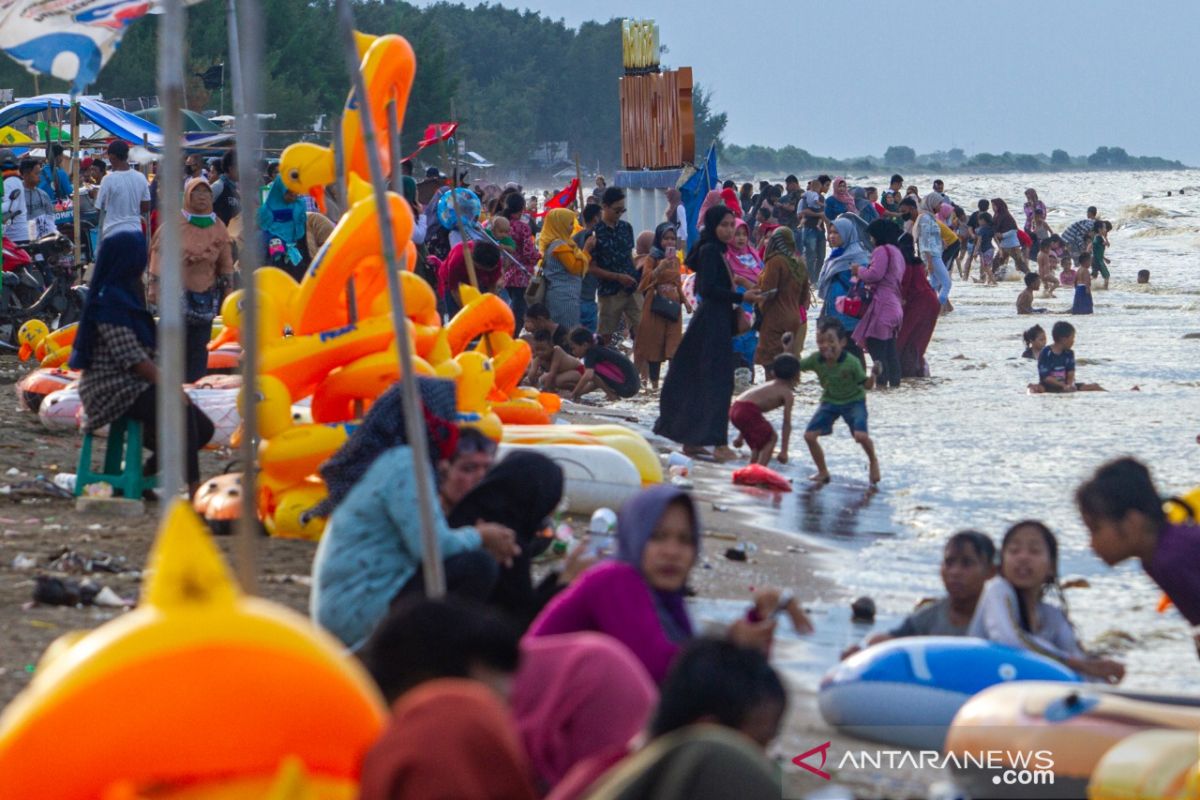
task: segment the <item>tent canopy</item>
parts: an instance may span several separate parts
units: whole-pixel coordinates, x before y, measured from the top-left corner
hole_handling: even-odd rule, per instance
[[[161,129],[155,124],[95,99],[79,98],[80,115],[117,137],[133,143],[148,142],[152,148],[159,148],[163,145]],[[71,103],[69,94],[54,93],[21,100],[0,110],[0,128],[9,125],[16,121],[51,109],[61,111],[64,118],[69,118]]]
[[[222,131],[221,127],[197,112],[186,109],[182,111],[182,131],[187,132],[195,132],[214,133]],[[159,106],[133,113],[135,116],[161,127],[161,118],[162,110]]]

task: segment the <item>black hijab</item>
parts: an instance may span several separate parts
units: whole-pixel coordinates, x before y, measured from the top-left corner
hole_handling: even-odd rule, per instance
[[[704,225],[697,246],[693,248],[685,262],[693,271],[698,271],[700,251],[707,245],[717,245],[723,252],[728,246],[717,237],[716,230],[725,217],[733,214],[732,210],[722,202],[711,207],[706,211],[703,221]]]
[[[152,350],[156,344],[155,320],[145,304],[142,280],[147,264],[147,247],[145,237],[140,233],[127,232],[112,235],[104,240],[98,254],[88,295],[81,316],[69,363],[71,369],[88,369],[92,364],[95,344],[98,339],[98,324],[110,324],[131,329],[141,344]]]

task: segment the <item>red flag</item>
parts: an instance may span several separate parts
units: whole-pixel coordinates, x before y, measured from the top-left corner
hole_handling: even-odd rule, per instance
[[[458,126],[458,123],[437,123],[428,125],[421,141],[419,142],[418,147],[422,149],[440,141],[444,141],[453,136]]]
[[[544,210],[535,216],[543,216],[553,209],[567,207],[575,200],[579,186],[579,179],[574,177],[569,184],[546,201],[544,205]]]

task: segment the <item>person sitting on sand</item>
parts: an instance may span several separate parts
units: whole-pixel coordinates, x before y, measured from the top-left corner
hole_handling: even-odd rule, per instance
[[[1133,458],[1125,457],[1104,464],[1076,492],[1076,502],[1083,521],[1090,533],[1092,550],[1109,566],[1115,566],[1130,558],[1139,558],[1144,571],[1164,592],[1191,626],[1200,626],[1200,575],[1195,567],[1200,563],[1200,525],[1196,524],[1200,509],[1188,507],[1182,501],[1173,498],[1163,499],[1156,489],[1146,466]],[[1177,523],[1168,522],[1163,503],[1184,505],[1188,510],[1188,521]],[[1200,635],[1196,640],[1200,654]]]
[[[568,336],[568,345],[575,358],[579,360],[579,379],[571,393],[571,399],[575,400],[592,391],[601,390],[609,401],[636,396],[640,388],[640,380],[635,366],[629,359],[614,349],[602,344],[599,338],[584,327],[580,326],[571,330]]]
[[[570,391],[574,389],[580,378],[579,370],[580,362],[555,343],[552,334],[545,330],[539,330],[534,333],[530,342],[532,357],[526,377],[527,383],[545,391]]]
[[[1019,293],[1016,302],[1017,315],[1026,315],[1040,313],[1045,313],[1048,309],[1033,306],[1033,299],[1041,284],[1041,277],[1031,272],[1024,275],[1025,289]],[[1040,257],[1044,257],[1046,253],[1042,253]]]
[[[554,598],[534,621],[526,636],[536,637],[592,630],[614,637],[634,652],[656,682],[661,684],[682,646],[695,636],[685,601],[686,587],[690,573],[698,562],[701,540],[700,514],[692,497],[672,485],[659,484],[637,494],[623,506],[617,519],[618,557],[587,569],[569,588]],[[811,632],[811,625],[794,597],[783,599],[773,590],[758,591],[753,615],[735,621],[728,629],[727,638],[740,645],[767,651],[774,636],[774,613],[786,610],[799,632]]]
[[[1053,342],[1042,350],[1038,358],[1039,383],[1043,390],[1049,393],[1073,393],[1079,391],[1104,391],[1099,384],[1075,383],[1075,356],[1072,348],[1075,340],[1075,327],[1068,322],[1059,321],[1054,324],[1051,333]]]
[[[982,638],[1007,646],[1028,650],[1054,659],[1088,678],[1117,684],[1125,674],[1124,666],[1118,662],[1089,656],[1082,650],[1064,609],[1045,603],[1042,599],[1048,587],[1055,587],[1062,601],[1062,590],[1058,583],[1058,543],[1052,532],[1040,521],[1026,520],[1013,525],[1006,533],[1002,541],[998,574],[986,583],[968,630],[968,635]]]
[[[1026,348],[1022,355],[1022,358],[1036,360],[1044,347],[1046,346],[1046,334],[1044,328],[1040,325],[1034,325],[1026,330],[1023,334],[1023,340]]]
[[[788,352],[775,357],[771,366],[773,378],[770,382],[751,388],[737,397],[730,410],[730,421],[751,449],[750,463],[766,466],[770,463],[777,442],[782,438],[778,459],[781,464],[787,464],[791,430],[791,419],[794,401],[794,391],[800,380],[800,360]],[[781,407],[784,412],[781,438],[764,417],[764,413]]]
[[[865,641],[866,647],[896,638],[916,636],[965,636],[972,619],[985,583],[995,575],[995,546],[990,537],[978,531],[966,530],[953,534],[944,546],[941,576],[947,595],[939,600],[925,602],[905,618],[899,626],[885,633],[874,634]],[[853,646],[841,654],[845,658],[860,650],[860,646]]]
[[[881,479],[879,465],[873,443],[868,434],[868,420],[865,389],[874,388],[874,376],[868,377],[861,362],[844,351],[849,337],[839,321],[830,319],[820,325],[817,339],[818,351],[800,361],[800,371],[814,371],[823,389],[819,407],[808,424],[804,437],[817,469],[811,480],[824,484],[830,481],[823,451],[818,442],[818,437],[830,435],[837,418],[844,419],[854,438],[868,456],[870,482],[876,485]]]

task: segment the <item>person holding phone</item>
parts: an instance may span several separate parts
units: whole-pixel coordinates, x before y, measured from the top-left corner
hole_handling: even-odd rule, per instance
[[[671,223],[667,222],[657,226],[650,252],[641,261],[642,278],[638,290],[644,300],[634,348],[635,364],[643,385],[648,381],[652,391],[658,391],[662,363],[672,359],[683,335],[682,308],[692,313],[692,308],[683,294],[680,264],[677,255],[677,231]]]

